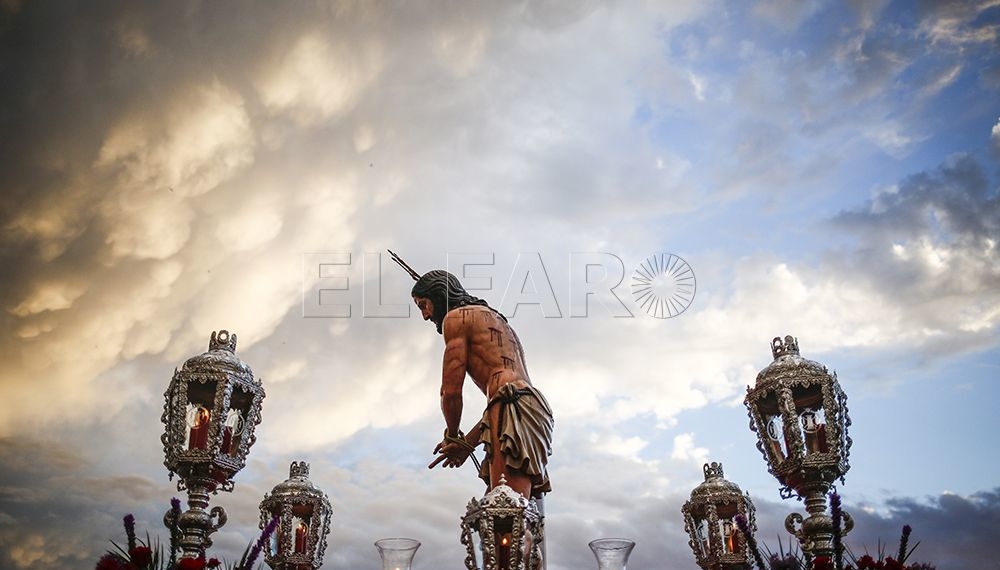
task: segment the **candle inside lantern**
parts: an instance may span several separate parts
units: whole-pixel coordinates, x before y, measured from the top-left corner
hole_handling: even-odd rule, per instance
[[[808,453],[825,453],[829,451],[826,435],[825,424],[818,422],[816,414],[811,410],[806,410],[801,417],[805,439],[805,446]]]
[[[722,521],[722,531],[724,539],[724,547],[725,553],[735,553],[735,536],[733,523],[729,520],[724,521]]]
[[[511,537],[511,533],[502,533],[500,540],[500,546],[498,554],[498,560],[499,568],[504,569],[510,569]]]
[[[189,442],[188,449],[206,449],[208,441],[209,420],[211,415],[208,409],[203,406],[199,405],[193,411],[193,416],[189,433]]]
[[[299,520],[295,532],[294,553],[299,554],[305,554],[306,550],[306,540],[308,528],[304,521]]]

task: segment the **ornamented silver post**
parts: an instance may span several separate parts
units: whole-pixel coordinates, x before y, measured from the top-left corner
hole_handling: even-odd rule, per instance
[[[757,446],[767,462],[769,471],[779,481],[782,498],[798,497],[805,500],[808,518],[794,512],[785,519],[786,529],[798,538],[803,552],[812,557],[833,555],[833,519],[826,512],[826,498],[836,480],[842,481],[849,468],[849,453],[852,442],[847,432],[851,422],[848,414],[847,399],[837,380],[837,376],[820,363],[800,357],[797,339],[787,336],[774,338],[771,344],[773,362],[758,373],[754,389],[749,387],[745,401],[750,419],[750,429],[758,435]],[[847,534],[853,527],[853,519],[845,511],[842,534]]]
[[[199,558],[213,544],[210,535],[224,525],[227,519],[225,511],[220,505],[208,510],[210,496],[219,490],[232,491],[234,474],[244,467],[249,450],[255,441],[254,428],[261,420],[260,412],[264,391],[259,380],[255,380],[251,368],[235,356],[237,336],[224,330],[212,333],[207,352],[189,359],[176,371],[166,392],[162,421],[166,429],[161,440],[170,477],[178,476],[178,491],[187,491],[188,510],[175,517],[169,510],[163,520],[168,527],[176,525],[182,534],[179,543],[183,558]]]

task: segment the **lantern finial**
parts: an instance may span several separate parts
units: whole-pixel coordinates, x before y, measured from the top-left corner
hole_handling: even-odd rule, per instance
[[[220,350],[225,350],[235,354],[237,338],[235,333],[230,333],[226,330],[220,330],[220,331],[212,333],[209,345],[209,351]]]
[[[786,335],[783,342],[781,337],[775,337],[772,341],[772,354],[774,359],[787,355],[799,355],[799,349],[797,339],[790,335]]]
[[[722,464],[719,462],[712,462],[704,464],[703,468],[705,479],[706,481],[712,478],[723,478],[724,476]]]
[[[290,479],[308,479],[310,468],[308,463],[304,461],[293,461],[290,465]]]

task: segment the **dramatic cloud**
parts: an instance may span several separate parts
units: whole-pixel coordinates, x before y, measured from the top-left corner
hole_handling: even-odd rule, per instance
[[[893,302],[906,310],[900,312],[905,327],[932,345],[965,345],[971,347],[984,342],[995,342],[995,329],[1000,319],[1000,255],[996,246],[1000,240],[1000,197],[991,189],[983,169],[970,156],[957,156],[935,170],[911,176],[896,187],[880,192],[862,209],[843,212],[833,222],[856,233],[864,245],[846,270],[858,276],[869,276],[877,290],[893,291]]]
[[[586,542],[605,534],[635,537],[634,567],[690,560],[678,512],[706,460],[725,460],[735,480],[766,478],[739,404],[745,389],[771,358],[767,343],[774,334],[796,334],[805,355],[865,379],[851,386],[874,449],[897,448],[893,435],[881,429],[920,387],[916,371],[940,383],[939,395],[970,387],[964,405],[995,400],[997,387],[979,379],[999,348],[998,183],[984,153],[1000,154],[995,2],[927,2],[915,10],[896,2],[642,2],[623,5],[573,1],[468,4],[333,2],[255,5],[187,0],[166,5],[0,2],[0,158],[6,167],[0,194],[0,482],[0,567],[46,569],[91,566],[130,510],[155,534],[174,487],[165,478],[160,445],[162,396],[174,368],[205,349],[210,332],[224,328],[239,334],[238,351],[268,390],[258,441],[234,492],[213,498],[230,512],[230,524],[216,535],[217,552],[233,559],[255,535],[256,505],[295,460],[306,459],[336,507],[328,568],[372,566],[380,537],[409,534],[422,541],[419,567],[446,569],[462,559],[456,523],[470,497],[483,491],[470,469],[426,470],[440,426],[441,337],[411,310],[409,277],[375,253],[392,247],[419,271],[448,266],[509,317],[524,343],[531,375],[556,409],[554,492],[547,500],[550,570],[593,566]],[[936,496],[953,483],[908,476],[933,500],[882,494],[883,474],[857,476],[859,545],[894,539],[900,517],[911,517],[931,562],[962,569],[982,566],[979,558],[950,551],[949,526],[963,511],[991,521],[998,509],[990,478],[996,458],[967,452],[973,463],[953,495]],[[632,296],[632,273],[648,255],[681,254],[698,277],[694,303],[675,319],[654,319]],[[908,424],[915,440],[942,447],[948,422],[965,422],[960,404],[931,421]],[[771,537],[793,505],[759,503]],[[468,385],[463,426],[478,419],[484,397]],[[865,417],[878,390],[893,401]],[[969,533],[968,554],[985,543],[987,534]],[[317,314],[349,304],[350,319]],[[894,468],[919,470],[917,458],[902,458]],[[962,441],[953,447],[981,450],[983,441]]]

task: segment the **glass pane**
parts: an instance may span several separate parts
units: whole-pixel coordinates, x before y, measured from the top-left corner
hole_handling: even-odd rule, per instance
[[[706,556],[710,553],[708,533],[708,521],[705,519],[696,520],[696,533],[699,546],[703,555]]]
[[[227,414],[223,429],[223,437],[220,452],[227,455],[236,456],[239,450],[239,445],[242,440],[242,435],[245,423],[241,412],[235,409],[230,409]]]
[[[766,446],[779,463],[784,460],[787,456],[782,446],[784,439],[784,429],[782,417],[779,415],[770,415],[764,417],[766,434],[765,432],[763,439]]]
[[[281,533],[280,524],[271,535],[269,548],[272,556],[276,556],[279,552],[279,540],[278,538]]]
[[[730,554],[735,552],[735,543],[736,539],[735,534],[735,525],[731,519],[724,519],[719,521],[720,527],[720,532],[723,542],[723,549],[724,553]]]
[[[230,402],[230,409],[227,414],[223,432],[223,444],[221,452],[233,456],[238,456],[240,443],[243,439],[252,398],[251,394],[236,386],[233,391]],[[227,432],[229,441],[227,446]]]
[[[307,551],[308,537],[309,533],[308,520],[297,516],[292,516],[292,528],[294,529],[293,552],[296,554],[305,554]]]
[[[186,419],[187,431],[185,445],[187,450],[203,450],[208,448],[209,431],[215,402],[216,382],[203,383],[192,381],[187,386],[187,395],[188,403],[186,407]]]
[[[199,404],[189,403],[187,407],[186,417],[186,421],[188,429],[185,443],[185,447],[189,450],[198,449],[207,449],[211,413],[209,409],[204,406]]]
[[[805,408],[799,416],[804,436],[804,445],[806,454],[827,453],[829,448],[826,436],[825,417],[822,408],[815,409]]]

